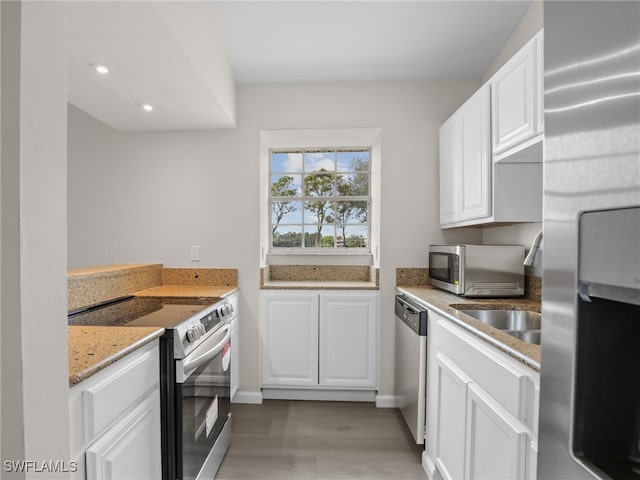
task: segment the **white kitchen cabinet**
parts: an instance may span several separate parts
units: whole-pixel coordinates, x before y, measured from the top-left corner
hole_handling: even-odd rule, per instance
[[[157,340],[133,352],[78,384],[70,388],[70,446],[72,459],[78,462],[78,469],[72,477],[78,479],[156,479],[161,477],[160,412],[160,400],[159,381],[160,374],[158,341]]]
[[[526,454],[526,445],[530,441],[526,427],[509,413],[501,407],[499,403],[485,392],[476,383],[469,383],[468,388],[466,441],[465,452],[465,464],[466,478],[473,479],[499,479],[512,480],[525,478]]]
[[[542,220],[542,159],[543,155],[542,142],[544,126],[542,84],[542,32],[540,32],[447,120],[442,125],[440,131],[440,223],[442,228],[501,223],[538,222]]]
[[[434,311],[429,310],[429,329],[428,386],[425,464],[429,478],[433,478],[436,469],[444,479],[535,479],[535,464],[537,457],[537,401],[539,374],[463,329]]]
[[[289,388],[340,389],[346,390],[375,389],[376,383],[377,308],[378,292],[334,291],[262,291],[261,295],[262,383],[263,387]]]
[[[161,477],[161,466],[159,460],[158,441],[160,434],[160,415],[159,392],[155,391],[137,405],[133,410],[111,428],[86,450],[86,471],[88,479],[102,480],[131,479],[157,479]]]
[[[460,216],[460,205],[459,198],[462,161],[462,116],[457,112],[441,125],[439,136],[439,141],[440,151],[439,156],[440,180],[440,225],[452,224],[458,221]]]
[[[261,312],[260,316],[262,344],[262,384],[272,386],[318,386],[318,297],[317,293],[291,292],[266,292],[261,294]]]
[[[543,97],[542,78],[542,30],[510,59],[490,80],[491,88],[492,147],[494,155],[505,158],[509,156],[508,150],[514,150],[518,146],[522,147],[527,146],[530,141],[540,141],[543,130],[543,114],[542,101]]]
[[[487,217],[491,215],[491,157],[489,127],[490,88],[486,85],[479,90],[451,117],[442,126],[440,132],[440,177],[441,221],[443,225]]]
[[[240,349],[239,334],[239,293],[234,293],[228,297],[228,299],[234,309],[235,315],[230,325],[231,339],[231,361],[230,384],[230,397],[232,402],[239,388],[239,353]]]
[[[428,428],[427,435],[431,432],[435,441],[435,461],[443,477],[447,480],[464,478],[464,471],[465,463],[460,460],[464,458],[465,446],[467,387],[471,380],[441,352],[434,356],[433,373],[437,387],[434,392],[428,391],[428,397],[432,399],[437,426],[435,432]]]
[[[377,294],[357,294],[353,292],[320,293],[319,330],[319,385],[345,388],[364,387],[376,387],[376,367]]]

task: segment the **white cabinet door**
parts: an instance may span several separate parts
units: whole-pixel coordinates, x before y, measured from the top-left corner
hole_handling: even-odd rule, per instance
[[[441,126],[440,135],[440,225],[450,225],[462,222],[491,216],[491,192],[492,162],[490,146],[490,89],[488,84],[480,89]]]
[[[537,442],[531,441],[529,445],[527,460],[527,467],[526,480],[537,480],[537,467],[538,447]]]
[[[544,32],[540,31],[534,38],[535,43],[536,65],[536,104],[537,132],[544,132]]]
[[[538,83],[536,59],[536,37],[529,42],[500,69],[491,79],[492,137],[493,155],[498,154],[538,133],[538,120],[535,115],[538,107]]]
[[[160,422],[159,391],[155,390],[129,413],[112,427],[92,445],[86,450],[86,472],[89,479],[104,480],[156,480],[161,478]]]
[[[314,293],[263,292],[261,304],[262,370],[262,382],[264,386],[316,386],[318,382],[318,295]]]
[[[348,293],[320,294],[319,385],[349,388],[376,386],[377,298],[377,293]]]
[[[440,225],[450,224],[458,221],[460,212],[460,197],[459,184],[462,173],[461,171],[462,153],[462,116],[457,112],[440,127],[439,147],[440,149],[439,155],[440,179]]]
[[[476,384],[470,383],[468,393],[466,447],[465,463],[466,477],[472,480],[491,479],[517,480],[524,479],[528,437],[526,428],[505,410]]]
[[[461,221],[491,216],[491,170],[492,162],[490,146],[490,90],[489,85],[485,85],[472,96],[462,107],[462,167],[461,172],[462,194],[461,211],[459,217]]]
[[[465,478],[465,443],[467,403],[467,386],[470,380],[454,363],[443,354],[439,352],[435,357],[436,392],[429,392],[435,404],[437,423],[435,427],[435,432],[427,433],[436,436],[435,442],[436,448],[435,461],[439,471],[446,480],[456,480]]]

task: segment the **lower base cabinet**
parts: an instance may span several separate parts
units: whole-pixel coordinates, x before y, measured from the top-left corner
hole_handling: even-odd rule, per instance
[[[70,435],[71,457],[77,464],[78,468],[73,474],[72,479],[109,480],[156,480],[161,478],[161,432],[159,374],[159,350],[158,339],[151,343],[133,352],[85,380],[70,388]]]
[[[146,398],[128,414],[90,446],[86,452],[86,471],[88,479],[134,479],[161,478],[161,472],[158,468],[158,461],[157,440],[160,434],[159,392],[154,392]]]
[[[434,312],[429,310],[429,337],[427,431],[424,461],[429,479],[437,478],[436,469],[445,480],[474,479],[503,479],[508,480],[535,479],[537,454],[537,392],[539,388],[539,374]]]
[[[377,342],[378,293],[354,291],[262,291],[260,312],[261,338],[262,386],[266,388],[374,390],[377,384],[376,366]]]

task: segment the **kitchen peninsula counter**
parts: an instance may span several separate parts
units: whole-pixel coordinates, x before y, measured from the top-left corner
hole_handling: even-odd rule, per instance
[[[73,386],[129,354],[163,335],[165,329],[156,327],[68,326],[68,348],[69,386]]]
[[[163,298],[172,303],[182,303],[210,305],[238,291],[237,270],[226,268],[164,268],[162,264],[125,264],[93,267],[68,271],[68,312],[77,311],[117,299],[131,296]],[[68,336],[69,385],[73,386],[164,334],[164,329],[155,327],[95,326],[68,325]]]
[[[536,371],[540,371],[540,346],[525,342],[459,311],[457,308],[476,309],[510,309],[531,311],[540,313],[541,305],[539,301],[526,298],[465,298],[428,286],[396,286],[398,292],[404,293],[424,304],[425,303],[448,319],[503,351]]]

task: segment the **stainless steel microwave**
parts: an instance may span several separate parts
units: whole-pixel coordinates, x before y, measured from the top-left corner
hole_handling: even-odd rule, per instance
[[[429,280],[431,285],[461,296],[476,297],[511,297],[524,295],[524,245],[431,245],[429,252]]]

